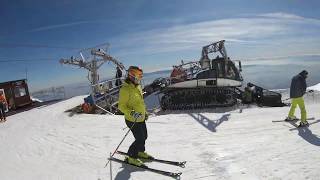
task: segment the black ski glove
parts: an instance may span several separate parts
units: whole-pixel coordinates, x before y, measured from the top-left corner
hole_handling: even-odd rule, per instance
[[[130,115],[136,120],[137,120],[142,117],[142,114],[133,110],[134,111],[131,111]]]

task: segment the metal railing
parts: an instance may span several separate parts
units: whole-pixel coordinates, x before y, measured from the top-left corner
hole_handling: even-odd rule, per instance
[[[94,103],[96,107],[109,114],[115,115],[114,114],[114,112],[119,110],[118,109],[117,105],[118,101],[118,96],[121,85],[122,86],[124,78],[112,78],[114,79],[110,79],[94,84],[91,85],[92,89],[97,88],[99,89],[99,94],[91,94]]]

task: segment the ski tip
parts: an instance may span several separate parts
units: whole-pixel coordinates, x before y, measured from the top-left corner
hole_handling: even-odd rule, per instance
[[[182,172],[178,172],[180,173],[175,173],[172,177],[177,180],[180,180],[181,178]]]
[[[185,168],[186,161],[182,161],[184,162],[179,163],[179,166],[183,168]]]

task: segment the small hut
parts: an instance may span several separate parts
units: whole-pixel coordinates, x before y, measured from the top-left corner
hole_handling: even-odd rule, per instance
[[[22,80],[18,80],[5,82],[0,83],[0,90],[4,92],[5,95],[10,109],[16,109],[23,106],[28,105],[32,103],[32,101],[29,94],[28,86],[26,80],[27,79],[20,79]]]

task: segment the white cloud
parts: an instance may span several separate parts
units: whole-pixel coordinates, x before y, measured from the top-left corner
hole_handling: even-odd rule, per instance
[[[193,49],[199,49],[205,45],[218,40],[225,39],[229,43],[243,44],[259,46],[259,44],[265,44],[260,48],[266,48],[266,45],[273,52],[272,46],[276,45],[285,48],[287,44],[282,44],[288,41],[293,42],[298,45],[300,50],[307,49],[316,49],[319,47],[309,47],[308,42],[304,42],[307,37],[313,37],[309,41],[320,41],[320,34],[309,34],[316,32],[320,27],[320,20],[314,19],[306,18],[292,14],[282,13],[278,13],[260,14],[249,17],[233,18],[208,21],[176,26],[129,34],[120,38],[115,39],[117,48],[122,48],[126,50],[119,52],[122,56],[133,54],[149,54],[175,52]],[[290,55],[290,53],[297,53],[289,50],[282,51],[283,54],[278,50],[274,50],[277,55]],[[297,38],[296,34],[303,37]],[[291,48],[292,50],[296,50],[298,48]],[[310,28],[307,31],[304,27]]]
[[[267,17],[279,19],[290,19],[303,20],[307,18],[304,18],[304,17],[292,14],[285,13],[281,12],[277,12],[275,13],[269,13],[257,15],[259,17]]]
[[[312,54],[306,53],[300,53],[292,54],[288,56],[276,56],[260,57],[248,58],[244,60],[242,60],[242,64],[245,65],[262,65],[266,64],[271,65],[281,65],[288,64],[292,65],[294,64],[307,66],[314,65],[320,65],[320,61],[318,62],[317,60],[307,60],[310,59],[312,57],[314,57],[319,58],[318,60],[320,60],[320,53],[320,52],[316,53],[310,53]],[[301,61],[297,61],[296,59],[301,59]]]
[[[37,28],[31,30],[28,32],[35,32],[48,30],[60,28],[68,27],[77,25],[90,23],[93,21],[81,21],[77,22],[67,23],[64,24],[50,25]]]

